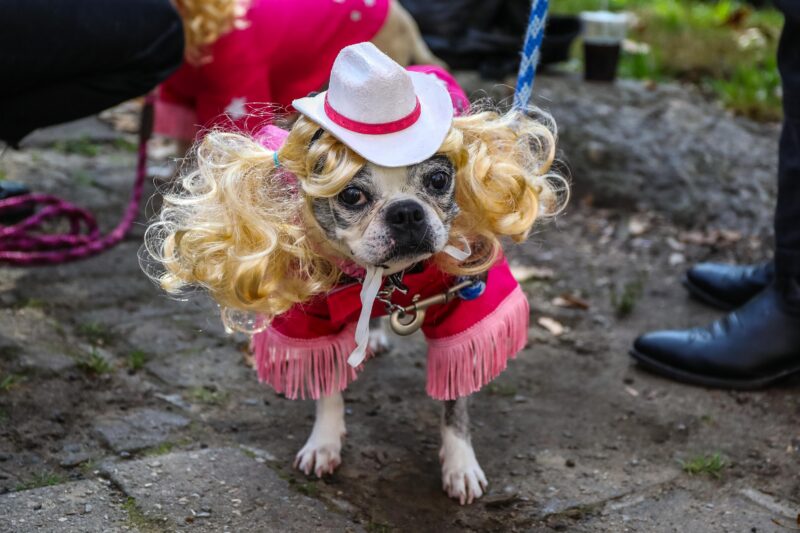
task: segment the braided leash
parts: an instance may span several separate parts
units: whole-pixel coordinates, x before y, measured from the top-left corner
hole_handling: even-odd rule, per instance
[[[0,213],[14,211],[25,206],[41,206],[38,212],[11,226],[0,226],[0,262],[21,266],[56,264],[87,258],[113,247],[123,239],[131,227],[137,215],[146,177],[147,141],[152,130],[154,97],[151,93],[146,97],[141,120],[137,158],[136,176],[130,200],[118,225],[105,236],[101,235],[95,218],[89,211],[57,197],[44,194],[29,194],[10,198],[0,201]],[[67,234],[44,234],[37,232],[44,223],[60,219],[69,222],[70,229]]]
[[[548,0],[533,0],[526,34],[523,46],[521,59],[515,91],[513,108],[525,111],[530,100],[534,83],[534,79],[540,56],[540,50],[545,28],[548,5]]]

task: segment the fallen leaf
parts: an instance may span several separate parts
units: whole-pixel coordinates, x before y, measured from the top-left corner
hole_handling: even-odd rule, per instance
[[[634,215],[629,219],[628,224],[628,230],[631,236],[640,236],[647,232],[650,228],[650,222],[644,216],[638,215]]]
[[[797,522],[799,527],[795,527],[792,525],[782,523],[781,521],[775,518],[771,518],[770,520],[775,524],[787,530],[792,531],[800,531],[800,515],[798,515]]]
[[[677,252],[681,252],[685,250],[685,244],[677,240],[673,237],[669,236],[666,240],[667,243],[672,250]]]
[[[729,27],[738,29],[743,27],[745,23],[751,14],[751,10],[746,7],[740,7],[735,9],[729,14],[724,22],[725,25]]]
[[[556,275],[552,269],[546,267],[542,267],[518,265],[511,265],[510,269],[513,276],[519,283],[522,283],[533,280],[547,280],[551,279]]]
[[[538,324],[549,332],[554,336],[559,336],[563,334],[565,330],[564,326],[560,323],[552,318],[546,317],[540,317],[537,321]]]
[[[740,241],[742,238],[742,233],[738,231],[721,229],[718,233],[719,233],[719,238],[724,241],[731,243]]]
[[[683,254],[678,252],[673,252],[675,253],[670,254],[668,262],[670,266],[676,266],[685,263],[686,258]]]
[[[741,232],[732,230],[718,229],[712,229],[705,232],[694,230],[681,233],[679,237],[680,241],[685,243],[705,246],[733,244],[741,240],[742,236]]]
[[[569,308],[574,308],[584,310],[588,310],[590,307],[590,303],[579,297],[569,293],[565,293],[558,296],[551,301],[552,304],[558,307]]]

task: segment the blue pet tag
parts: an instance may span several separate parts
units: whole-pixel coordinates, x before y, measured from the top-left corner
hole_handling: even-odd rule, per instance
[[[481,296],[484,292],[486,288],[486,283],[481,280],[474,280],[472,284],[458,291],[457,294],[461,299],[466,301],[473,300]],[[470,277],[461,277],[457,279],[457,283],[470,280]]]

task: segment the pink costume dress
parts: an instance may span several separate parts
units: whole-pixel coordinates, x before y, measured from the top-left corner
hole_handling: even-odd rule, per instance
[[[192,141],[202,129],[214,127],[253,133],[289,107],[292,100],[323,89],[335,59],[342,47],[373,39],[388,16],[389,0],[253,0],[245,17],[247,28],[233,30],[216,41],[209,49],[210,61],[199,65],[185,63],[160,86],[156,106],[155,132],[174,138]]]
[[[453,299],[450,303],[429,307],[422,329],[428,342],[427,392],[435,400],[452,400],[476,392],[504,370],[508,359],[512,358],[526,345],[529,320],[529,307],[527,298],[511,273],[505,258],[501,256],[488,272],[484,294],[472,300]],[[346,361],[356,347],[355,328],[361,308],[360,283],[353,281],[334,288],[331,292],[294,307],[287,312],[274,318],[267,329],[254,335],[252,342],[259,379],[290,399],[326,396],[345,389],[357,376],[363,365],[353,369]],[[402,281],[409,289],[407,296],[395,292],[392,302],[405,306],[409,305],[413,296],[418,294],[423,298],[446,291],[455,284],[453,277],[440,271],[430,262],[424,262],[417,271],[405,275]],[[468,107],[468,101],[463,91],[448,73],[437,67],[420,66],[409,69],[437,76],[447,87],[457,114],[463,113]],[[266,148],[277,149],[289,133],[273,126],[268,126],[256,133],[256,137]],[[384,304],[376,301],[372,310],[373,318],[385,314]],[[357,269],[348,273],[358,277]]]

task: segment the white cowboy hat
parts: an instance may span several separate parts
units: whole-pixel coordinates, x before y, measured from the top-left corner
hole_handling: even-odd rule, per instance
[[[451,126],[453,115],[452,101],[444,84],[433,75],[407,71],[368,41],[343,48],[337,57],[332,68],[328,90],[313,96],[294,100],[292,104],[296,110],[315,122],[350,148],[372,163],[388,167],[398,167],[418,163],[432,156],[440,147]]]

